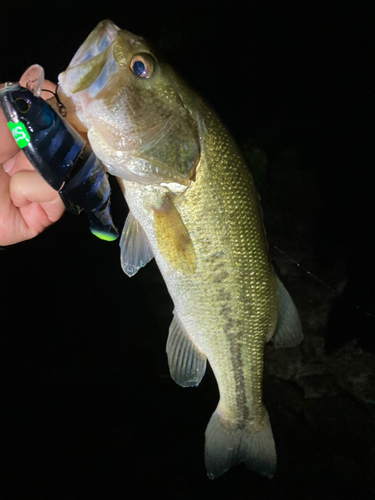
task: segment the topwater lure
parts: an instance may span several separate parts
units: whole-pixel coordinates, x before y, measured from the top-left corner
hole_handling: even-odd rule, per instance
[[[2,108],[10,129],[18,145],[24,152],[30,162],[52,188],[58,191],[67,209],[74,214],[84,211],[89,219],[91,233],[103,240],[112,241],[118,238],[118,232],[113,223],[110,211],[110,187],[107,175],[101,163],[81,136],[45,101],[40,97],[41,89],[44,78],[44,69],[37,65],[33,65],[29,70],[37,71],[38,78],[30,81],[26,88],[17,83],[8,83],[0,92],[0,104]]]

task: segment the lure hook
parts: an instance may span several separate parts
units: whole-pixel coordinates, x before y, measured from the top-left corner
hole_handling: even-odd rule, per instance
[[[67,110],[64,104],[63,104],[58,96],[57,92],[59,85],[58,83],[56,86],[55,92],[52,91],[48,89],[42,89],[42,91],[49,92],[53,94],[56,100],[57,105],[59,112],[60,113],[62,117],[66,118],[67,114]]]

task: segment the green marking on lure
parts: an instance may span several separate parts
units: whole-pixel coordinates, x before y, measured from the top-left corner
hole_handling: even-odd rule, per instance
[[[27,146],[30,142],[30,136],[25,126],[22,122],[18,121],[20,122],[15,123],[11,122],[8,122],[8,126],[12,134],[18,145],[21,149]]]
[[[95,236],[102,240],[107,241],[114,241],[116,240],[118,236],[114,235],[115,234],[101,232],[97,230],[93,229],[90,228],[91,233]]]

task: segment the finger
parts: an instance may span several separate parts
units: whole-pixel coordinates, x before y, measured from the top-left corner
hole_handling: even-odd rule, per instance
[[[10,192],[10,196],[14,206],[18,207],[25,225],[34,235],[38,234],[44,229],[61,218],[65,210],[65,207],[58,192],[48,185],[40,175],[35,171],[21,171],[14,175],[11,179],[9,188]]]
[[[3,163],[15,155],[19,150],[19,148],[8,127],[6,119],[0,106],[0,139],[1,137],[0,144],[0,163]]]
[[[0,167],[0,217],[7,212],[10,202],[9,194],[9,190],[10,178],[6,174]]]
[[[34,202],[50,202],[56,199],[58,192],[51,187],[35,170],[31,171],[23,170],[18,172],[12,177],[10,185],[10,192],[13,203],[16,207],[22,207]]]
[[[34,170],[34,168],[25,155],[23,151],[19,151],[16,155],[7,161],[3,165],[3,169],[7,172],[10,177],[12,177],[18,172],[24,170]]]
[[[45,100],[47,100],[51,98],[51,93],[52,91],[54,94],[56,90],[56,84],[48,80],[44,80],[42,88],[43,89],[45,89],[51,91],[51,92],[45,92],[42,90],[41,95],[41,97]]]
[[[65,208],[59,194],[50,187],[36,171],[26,171],[20,172],[11,178],[0,167],[0,245],[11,245],[34,237],[40,233],[47,227],[58,220],[64,212]],[[45,200],[40,203],[33,201],[41,198],[40,192],[44,195]],[[24,205],[18,209],[13,202]],[[30,192],[30,184],[35,188]]]

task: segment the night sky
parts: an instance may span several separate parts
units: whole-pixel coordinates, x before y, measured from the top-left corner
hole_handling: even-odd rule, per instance
[[[375,485],[366,472],[359,476],[361,451],[354,433],[352,451],[343,452],[330,469],[319,465],[325,455],[324,441],[318,451],[302,415],[277,420],[290,386],[277,397],[271,392],[281,381],[270,376],[264,383],[280,466],[272,482],[238,466],[213,483],[207,480],[204,465],[204,431],[218,400],[217,386],[210,368],[198,389],[182,389],[170,379],[164,347],[174,307],[154,260],[130,280],[121,270],[118,244],[100,241],[90,234],[86,217],[65,214],[62,220],[31,241],[0,250],[0,313],[0,499],[120,499],[127,498],[206,499],[375,498]],[[278,257],[273,245],[284,246],[293,259],[301,256],[303,244],[313,273],[324,277],[332,268],[343,270],[330,285],[348,295],[333,299],[324,336],[326,351],[333,352],[354,339],[368,353],[374,352],[374,233],[373,190],[374,142],[372,96],[373,91],[374,17],[371,2],[330,2],[302,0],[243,2],[232,0],[174,2],[158,2],[80,1],[0,4],[1,47],[0,82],[16,81],[28,66],[37,62],[45,68],[46,77],[54,81],[98,22],[108,17],[121,27],[154,42],[171,64],[216,110],[246,153],[259,147],[268,157],[266,180],[255,177],[262,197],[272,257]],[[362,441],[375,468],[374,411],[361,401],[361,412],[350,428],[370,429]],[[117,185],[113,181],[112,214],[121,231],[128,210]],[[307,334],[309,320],[323,305],[323,299],[302,314]],[[307,282],[299,301],[306,304],[311,283]],[[295,282],[312,279],[298,268]],[[343,394],[343,413],[351,408]],[[294,421],[298,438],[293,440]]]

